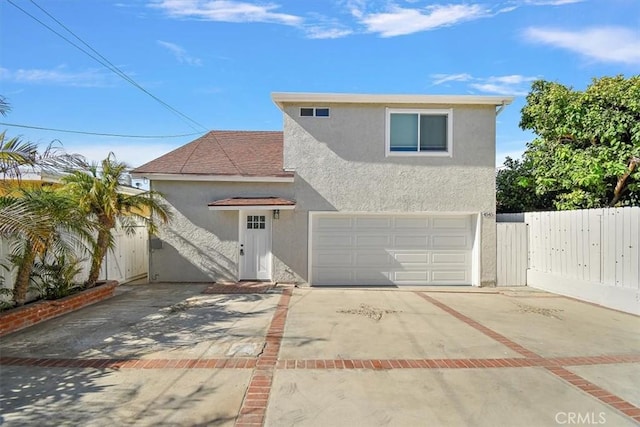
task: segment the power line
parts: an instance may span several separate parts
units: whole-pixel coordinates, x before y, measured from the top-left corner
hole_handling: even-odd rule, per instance
[[[187,124],[195,130],[194,124],[208,132],[208,128],[176,109],[147,90],[139,84],[119,68],[98,52],[61,22],[48,12],[32,0],[30,0],[33,4],[50,18],[64,29],[94,53],[95,56],[57,31],[32,14],[16,4],[11,0],[7,0],[7,2],[73,46],[109,70],[149,96],[167,109],[187,122]]]
[[[155,139],[174,138],[191,136],[198,135],[202,135],[202,132],[172,135],[160,135],[156,136],[144,135],[131,135],[123,134],[103,133],[82,131],[61,129],[42,127],[1,122],[0,125],[22,128],[41,130],[53,131],[57,132],[78,134],[98,136],[104,136],[126,138],[138,138]]]

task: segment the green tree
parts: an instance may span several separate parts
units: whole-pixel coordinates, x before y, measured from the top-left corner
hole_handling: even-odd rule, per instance
[[[534,82],[522,112],[520,128],[534,132],[538,137],[529,143],[522,162],[531,162],[533,185],[537,194],[550,196],[556,209],[594,208],[607,206],[640,205],[640,75],[627,78],[617,76],[594,79],[586,91],[577,91],[558,83],[539,80]]]
[[[66,190],[75,201],[80,210],[94,219],[96,224],[97,237],[92,248],[91,259],[91,267],[87,281],[85,286],[90,287],[95,285],[105,256],[108,250],[114,246],[113,232],[118,222],[125,232],[133,234],[136,220],[140,219],[146,223],[150,232],[156,232],[156,219],[163,223],[170,221],[170,212],[161,195],[153,190],[133,195],[122,193],[120,184],[123,180],[128,167],[125,163],[117,161],[112,152],[100,164],[100,171],[95,164],[88,168],[88,173],[84,171],[76,171],[62,178]]]
[[[21,305],[25,303],[32,275],[34,264],[38,261],[46,263],[47,253],[54,257],[62,256],[70,259],[85,248],[83,241],[92,241],[90,232],[92,228],[87,218],[77,207],[73,200],[65,194],[50,187],[26,187],[21,187],[12,195],[0,196],[0,208],[15,208],[24,209],[32,216],[38,228],[38,234],[21,232],[19,228],[14,230],[10,235],[11,239],[11,252],[10,261],[16,268],[16,273],[13,291],[13,300],[15,305]],[[25,227],[30,231],[34,227]]]
[[[503,167],[498,170],[496,176],[496,191],[497,213],[508,213],[547,210],[553,210],[553,202],[550,194],[539,195],[535,191],[532,162],[526,159],[520,160],[516,160],[506,157]]]

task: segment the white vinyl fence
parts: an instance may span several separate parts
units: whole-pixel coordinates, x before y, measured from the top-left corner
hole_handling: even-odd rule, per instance
[[[142,225],[135,228],[135,234],[129,235],[118,229],[114,235],[115,242],[115,247],[113,251],[108,251],[107,255],[103,263],[100,275],[98,280],[115,280],[124,283],[144,277],[148,274],[148,233],[146,227]],[[9,243],[5,240],[0,238],[0,264],[7,263],[7,257],[9,254]],[[4,287],[12,289],[15,272],[8,272],[4,269],[0,269],[0,276],[4,278]],[[80,275],[79,281],[84,281],[88,275],[91,262],[87,259],[82,263],[83,267],[83,271]]]
[[[497,282],[498,286],[526,286],[526,277],[528,262],[527,249],[528,251],[527,238],[527,225],[522,222],[497,222]]]
[[[118,229],[114,234],[115,246],[113,250],[108,252],[102,265],[99,280],[115,280],[124,283],[146,276],[148,272],[148,233],[145,225],[141,225],[135,228],[135,234],[129,235]],[[90,260],[86,260],[83,264],[84,268],[84,273],[83,278],[87,277],[90,267]]]
[[[550,212],[525,213],[525,222],[528,228],[528,258],[527,285],[533,287],[573,297],[628,312],[640,314],[640,207],[619,208]]]

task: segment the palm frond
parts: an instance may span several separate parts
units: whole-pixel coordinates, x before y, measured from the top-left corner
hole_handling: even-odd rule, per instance
[[[32,143],[23,141],[20,137],[14,137],[6,140],[6,130],[0,133],[0,177],[4,179],[9,178],[19,178],[21,175],[20,167],[27,166],[34,166],[37,152],[37,145]]]

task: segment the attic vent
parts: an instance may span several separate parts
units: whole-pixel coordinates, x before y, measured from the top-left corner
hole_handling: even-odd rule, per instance
[[[300,116],[303,117],[329,117],[329,108],[323,107],[303,107],[301,108],[300,109]]]

